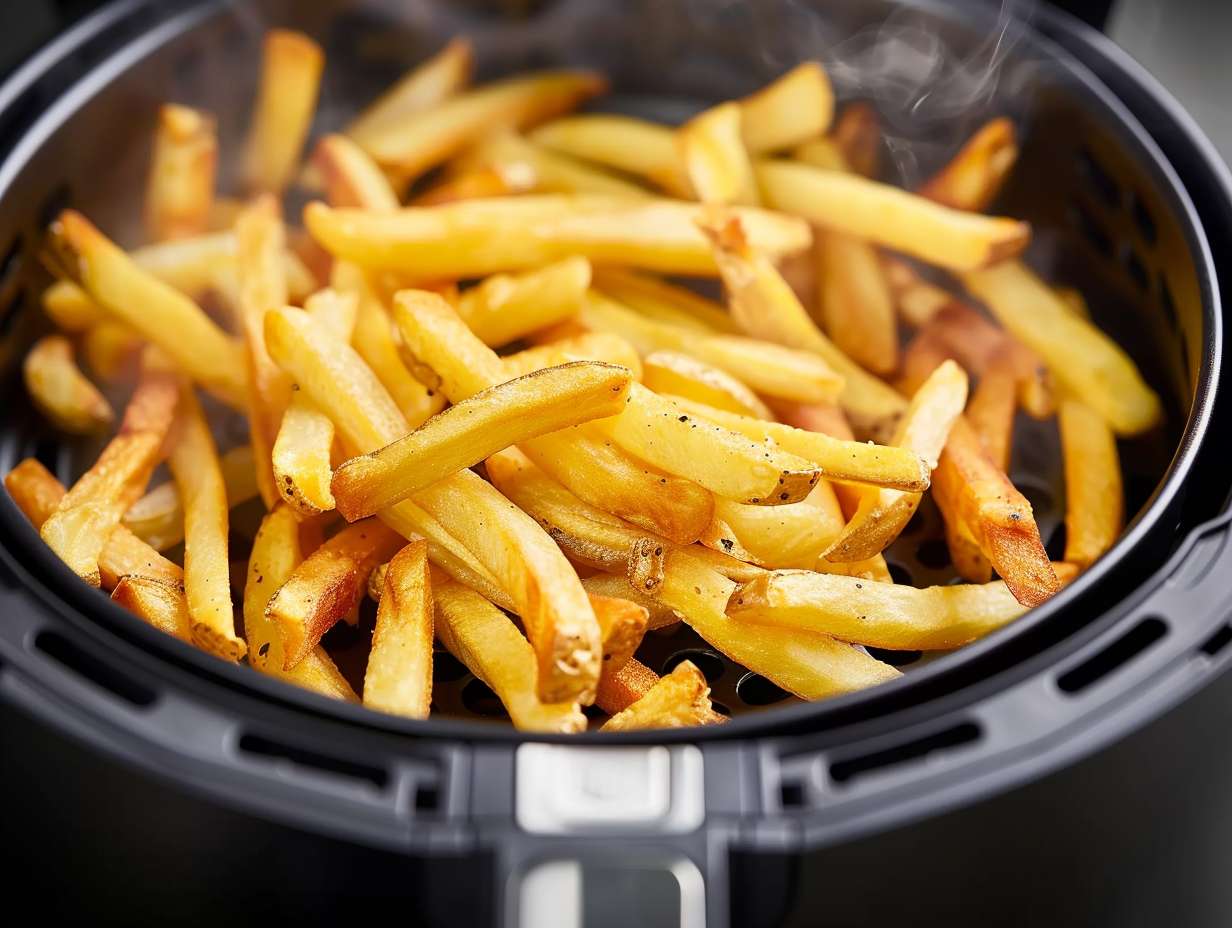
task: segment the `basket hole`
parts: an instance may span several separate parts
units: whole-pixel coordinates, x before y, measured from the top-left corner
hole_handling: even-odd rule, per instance
[[[1157,226],[1150,212],[1139,196],[1131,193],[1130,198],[1130,210],[1133,221],[1144,243],[1148,245],[1154,245],[1157,240]]]
[[[732,711],[727,705],[712,700],[711,707],[714,712],[727,718],[732,718]]]
[[[1128,663],[1144,652],[1167,634],[1167,625],[1158,617],[1147,617],[1093,656],[1060,676],[1056,682],[1063,692],[1072,695],[1079,693]]]
[[[895,584],[912,585],[913,581],[912,575],[909,569],[900,564],[888,561],[887,566],[892,580]]]
[[[930,539],[921,543],[916,550],[916,557],[922,565],[931,569],[941,569],[950,565],[951,559],[948,546],[943,539]]]
[[[1222,626],[1213,634],[1200,646],[1200,650],[1208,656],[1214,657],[1230,643],[1232,643],[1232,627],[1226,624]]]
[[[789,698],[790,694],[763,676],[753,673],[746,673],[737,684],[736,691],[739,697],[745,704],[753,706],[761,706],[774,704]]]
[[[292,745],[251,733],[244,733],[238,742],[239,750],[250,755],[270,760],[287,762],[296,767],[308,768],[314,771],[366,782],[382,790],[388,782],[388,772],[382,768],[360,763]]]
[[[442,651],[434,653],[433,660],[433,672],[434,680],[441,682],[451,682],[459,680],[469,672],[466,666],[451,654]]]
[[[440,806],[440,793],[435,784],[418,784],[415,789],[413,802],[414,808],[417,812],[436,812]]]
[[[134,680],[130,676],[111,666],[55,632],[43,631],[35,637],[34,647],[64,667],[132,705],[143,708],[151,706],[157,699],[156,692]]]
[[[781,809],[794,809],[803,808],[807,803],[807,794],[802,782],[795,780],[784,780],[779,783],[779,800]]]
[[[0,260],[0,290],[6,288],[19,266],[22,254],[22,243],[19,236],[9,246]]]
[[[1126,243],[1122,245],[1120,257],[1121,263],[1135,285],[1140,291],[1145,292],[1149,291],[1150,281],[1148,271],[1143,261],[1130,244]]]
[[[1082,206],[1075,204],[1071,204],[1070,211],[1071,222],[1084,239],[1103,257],[1110,259],[1113,255],[1113,245],[1111,237],[1105,232],[1099,222]]]
[[[1112,177],[1103,167],[1089,149],[1084,147],[1079,149],[1077,156],[1078,167],[1084,178],[1102,202],[1110,208],[1117,208],[1121,205],[1122,197],[1120,188]]]
[[[663,662],[663,675],[671,673],[679,664],[686,660],[692,662],[704,676],[708,683],[712,685],[721,678],[725,670],[725,663],[716,653],[700,649],[686,649],[674,653]]]
[[[483,717],[496,719],[508,717],[507,711],[497,695],[484,683],[477,679],[473,679],[463,687],[461,696],[463,704],[467,710]]]
[[[866,645],[866,651],[874,658],[895,667],[907,666],[920,660],[924,652],[917,650],[892,650],[874,647]]]
[[[1169,330],[1175,333],[1179,328],[1179,321],[1175,302],[1169,286],[1165,277],[1161,275],[1158,280],[1158,287],[1160,307],[1168,324]]]
[[[40,228],[47,229],[72,202],[71,188],[66,184],[60,184],[52,189],[44,200],[39,210]]]
[[[967,721],[936,733],[899,744],[889,748],[833,762],[830,767],[831,778],[838,783],[845,783],[878,770],[882,770],[928,756],[935,752],[948,751],[977,741],[981,734],[979,726],[973,722]]]

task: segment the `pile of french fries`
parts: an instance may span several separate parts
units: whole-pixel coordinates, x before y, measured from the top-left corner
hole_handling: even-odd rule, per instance
[[[76,211],[64,211],[48,230],[46,311],[56,330],[33,346],[24,363],[29,394],[54,427],[68,433],[117,432],[69,489],[32,458],[6,475],[7,489],[50,547],[83,579],[147,622],[212,654],[339,700],[360,700],[322,640],[369,596],[378,602],[361,702],[383,712],[424,719],[431,711],[434,649],[443,647],[497,694],[518,729],[574,733],[604,715],[609,730],[719,723],[704,676],[687,661],[662,678],[635,658],[644,634],[682,621],[725,656],[803,699],[820,699],[894,679],[899,672],[864,649],[953,649],[998,629],[1050,597],[1109,548],[1122,530],[1123,508],[1116,439],[1155,427],[1161,404],[1122,350],[1088,321],[1080,296],[1052,288],[1017,259],[1031,235],[1025,222],[983,214],[1016,160],[1014,128],[993,120],[914,193],[878,181],[877,113],[858,102],[837,110],[823,67],[805,62],[752,96],[711,107],[680,128],[576,109],[605,91],[601,75],[578,71],[540,72],[470,87],[471,46],[460,38],[419,66],[345,128],[308,146],[325,56],[306,35],[271,31],[234,198],[217,192],[218,147],[213,115],[170,103],[159,114],[144,209],[149,241],[125,251]],[[1007,477],[1017,413],[1059,421],[1067,496],[1065,561],[1050,562],[1028,502]],[[961,583],[922,589],[893,582],[884,555],[931,491]],[[266,513],[245,561],[228,548],[231,509],[259,497]],[[247,418],[248,443],[220,450],[211,424],[228,410]],[[282,217],[282,195],[295,186],[316,192],[299,228]],[[680,278],[719,280],[725,301],[707,299]],[[121,414],[106,397],[128,395]]]

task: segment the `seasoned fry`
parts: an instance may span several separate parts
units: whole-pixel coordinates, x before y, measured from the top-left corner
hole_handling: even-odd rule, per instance
[[[633,588],[627,576],[600,572],[584,578],[582,582],[593,604],[597,597],[631,601],[648,613],[644,629],[653,630],[680,622],[680,617],[669,607],[655,599]],[[605,672],[601,678],[599,692],[604,688],[603,680],[610,676],[607,672],[608,668],[605,664]]]
[[[845,106],[836,121],[833,132],[833,140],[850,170],[866,177],[875,178],[878,173],[882,142],[880,121],[874,106],[865,102],[854,102]],[[801,157],[797,149],[796,158]]]
[[[23,362],[23,375],[26,387],[35,406],[58,428],[71,433],[90,434],[106,429],[114,420],[114,413],[109,403],[75,364],[71,343],[64,336],[51,335],[41,338],[30,350]]]
[[[379,167],[360,146],[344,135],[332,134],[321,139],[313,153],[312,164],[323,180],[327,199],[332,206],[343,208],[358,208],[379,211],[393,211],[399,208],[400,203],[396,194]]]
[[[228,547],[229,516],[225,488],[212,435],[190,386],[181,390],[175,426],[169,440],[168,465],[184,506],[184,586],[194,644],[225,660],[238,660],[246,654],[246,643],[236,635],[230,589]]]
[[[657,393],[677,396],[733,413],[761,419],[772,419],[773,415],[763,401],[743,383],[720,369],[704,363],[686,354],[673,351],[654,351],[645,358],[641,381],[649,389]]]
[[[51,226],[47,244],[58,268],[111,314],[129,324],[147,340],[163,349],[183,372],[230,405],[240,406],[247,392],[239,348],[189,298],[141,268],[79,213],[66,209]]]
[[[623,269],[600,267],[594,271],[594,284],[606,296],[656,321],[706,333],[740,334],[740,330],[722,305],[709,300],[686,288],[673,284],[651,275]]]
[[[802,571],[772,571],[740,587],[729,606],[729,616],[740,621],[820,633],[842,639],[890,649],[923,650],[955,648],[979,638],[1017,618],[1028,608],[1017,601],[1002,581],[979,585],[950,585],[919,588],[898,584],[870,583],[855,578]]]
[[[168,481],[149,491],[128,509],[123,518],[123,524],[135,535],[156,550],[164,551],[180,543],[184,537],[184,512],[182,502],[174,481]],[[258,496],[253,453],[250,446],[244,444],[221,455],[220,468],[225,486],[228,507],[232,508]]]
[[[748,152],[741,135],[741,105],[729,101],[706,111],[690,120],[677,132],[676,143],[684,174],[688,179],[697,199],[705,203],[757,205],[759,200]]]
[[[981,213],[991,205],[1017,159],[1018,151],[1015,129],[1011,121],[1002,117],[991,120],[975,133],[955,156],[953,160],[919,189],[920,195],[951,208]]]
[[[617,263],[672,273],[714,275],[715,267],[708,246],[694,223],[701,206],[672,200],[652,199],[631,201],[623,197],[548,194],[517,197],[497,197],[432,207],[412,207],[388,214],[332,209],[318,202],[307,205],[304,222],[316,240],[337,257],[374,269],[394,269],[424,280],[444,278],[458,279],[531,268],[577,254],[593,261]],[[737,208],[751,243],[773,257],[807,248],[811,238],[807,225],[793,218],[763,210]]]
[[[1065,560],[1084,569],[1108,550],[1121,534],[1124,518],[1124,494],[1115,437],[1101,417],[1079,400],[1066,397],[1060,403],[1058,421],[1062,444],[1066,486],[1066,537]]]
[[[179,566],[166,559],[127,529],[120,525],[110,534],[98,558],[103,589],[114,589],[121,577],[136,576],[177,586],[182,585],[182,572]],[[32,457],[21,462],[5,476],[4,483],[15,503],[38,531],[55,511],[66,494],[66,490],[44,466]]]
[[[601,728],[605,731],[623,731],[656,728],[673,728],[707,724],[716,721],[709,697],[710,688],[704,676],[690,661],[685,660],[676,666],[672,672],[655,683],[647,693],[627,708],[610,718]]]
[[[245,188],[251,192],[281,193],[294,177],[302,149],[312,124],[324,62],[324,54],[316,43],[301,33],[276,29],[267,32],[264,45],[261,80],[245,147],[241,172]]]
[[[851,174],[783,161],[756,163],[755,170],[765,204],[798,215],[837,231],[920,258],[939,266],[963,272],[979,268],[1016,256],[1027,244],[1030,234],[1028,225],[1017,220],[959,212],[898,189]]]
[[[547,703],[540,700],[535,687],[536,656],[534,650],[506,615],[477,593],[452,580],[433,574],[432,583],[436,612],[436,634],[448,650],[494,691],[508,712],[515,727],[520,730],[550,732],[577,732],[586,729],[586,720],[576,702],[566,701]]]
[[[892,372],[898,365],[898,335],[892,297],[874,248],[865,241],[837,232],[825,232],[817,235],[818,269],[818,297],[820,316],[826,333],[838,348],[868,370],[883,375]]]
[[[627,368],[636,380],[641,380],[643,373],[642,362],[631,345],[621,337],[607,333],[584,332],[578,335],[563,338],[500,358],[507,377],[518,377],[550,367],[581,361],[595,361]]]
[[[349,522],[371,515],[464,468],[470,467],[509,445],[593,419],[614,415],[623,410],[631,379],[626,369],[583,361],[539,371],[481,391],[438,414],[405,437],[370,454],[348,460],[334,474],[332,488],[340,511]]]
[[[113,601],[154,627],[187,643],[192,643],[191,624],[185,595],[182,584],[133,575],[121,577],[113,590],[111,597]]]
[[[458,171],[463,176],[477,177],[492,171],[511,192],[534,191],[547,193],[598,194],[626,197],[648,197],[649,191],[612,173],[548,149],[511,132],[500,132],[483,141],[458,161]]]
[[[1001,471],[1008,472],[1010,464],[1016,403],[1016,378],[1010,364],[1000,357],[985,369],[967,407],[966,418],[992,460]]]
[[[834,101],[832,89],[823,67],[818,62],[804,62],[765,87],[741,101],[742,131],[745,144],[750,152],[759,153],[782,151],[826,133],[833,115]]]
[[[1000,265],[962,275],[965,286],[989,308],[1006,329],[1047,363],[1054,377],[1071,394],[1079,397],[1104,418],[1118,435],[1139,435],[1157,424],[1163,413],[1158,395],[1145,383],[1135,365],[1121,347],[1094,326],[1070,312],[1047,285],[1020,262],[1006,262]]]
[[[243,596],[243,608],[245,635],[249,651],[249,663],[262,672],[329,697],[357,703],[358,698],[325,650],[318,645],[298,664],[289,670],[284,669],[283,645],[276,626],[264,613],[269,601],[302,562],[299,518],[286,504],[277,504],[264,518],[253,542]]]
[[[966,403],[968,388],[967,375],[957,364],[947,361],[937,368],[915,394],[894,438],[893,445],[910,449],[928,462],[935,462],[941,453],[954,422],[961,414]],[[859,508],[825,556],[830,561],[862,561],[881,553],[899,535],[919,506],[920,494],[887,489],[870,489],[862,493]]]
[[[700,541],[710,547],[766,568],[813,568],[824,551],[837,539],[845,524],[836,503],[832,506],[823,497],[834,493],[826,483],[819,483],[806,499],[788,505],[773,507],[749,506],[722,499],[716,500],[714,520]]]
[[[603,675],[614,673],[630,659],[641,642],[648,625],[649,610],[631,599],[632,593],[631,589],[627,595],[612,597],[597,595],[588,591],[588,596],[600,627],[603,644]]]
[[[471,329],[484,343],[494,347],[503,345],[566,320],[575,315],[590,284],[591,266],[585,258],[571,257],[537,270],[515,275],[495,275],[461,294],[456,305],[459,314]]]
[[[604,676],[600,682],[595,704],[610,715],[614,716],[626,710],[649,692],[660,681],[658,675],[636,659],[631,659],[614,674]]]
[[[426,718],[429,713],[432,690],[433,601],[425,541],[416,541],[406,546],[391,560],[385,573],[383,592],[379,604],[363,689],[363,704],[382,711],[412,718]]]
[[[197,235],[208,230],[213,202],[215,177],[218,153],[215,121],[211,115],[184,106],[167,104],[160,108],[151,166],[147,183],[145,206],[147,231],[153,240],[159,241]]]

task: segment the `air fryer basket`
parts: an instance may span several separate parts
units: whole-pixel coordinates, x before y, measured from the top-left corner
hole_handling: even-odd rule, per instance
[[[1228,488],[1201,468],[1223,341],[1218,282],[1198,215],[1166,158],[1121,102],[1058,45],[1011,24],[996,52],[997,72],[965,106],[916,123],[878,98],[895,133],[921,155],[910,181],[941,162],[980,121],[1004,111],[1018,120],[1024,143],[1019,166],[995,209],[1033,222],[1032,262],[1088,296],[1095,320],[1125,346],[1166,401],[1163,429],[1121,446],[1131,526],[1113,552],[1051,602],[982,642],[945,656],[883,655],[909,672],[891,685],[820,704],[766,707],[789,701],[767,681],[744,673],[684,629],[651,638],[640,653],[657,670],[690,655],[711,678],[716,700],[737,718],[712,730],[575,739],[583,748],[535,760],[525,737],[472,719],[491,714],[491,700],[458,664],[442,658],[434,686],[444,718],[419,724],[341,706],[214,660],[150,630],[74,579],[48,552],[7,499],[0,502],[0,692],[97,747],[261,814],[381,847],[459,852],[495,844],[509,868],[556,853],[595,854],[591,845],[569,843],[572,833],[531,840],[513,825],[515,768],[550,776],[600,744],[669,745],[668,768],[705,786],[704,827],[665,833],[648,824],[608,832],[681,856],[721,883],[725,848],[815,846],[957,798],[951,784],[963,770],[1031,755],[1033,741],[1074,725],[1163,673],[1200,660],[1206,673],[1229,636],[1208,589],[1224,568],[1223,523],[1194,527],[1221,512]],[[169,98],[218,113],[223,151],[235,151],[245,128],[264,25],[300,27],[323,42],[328,60],[318,131],[329,130],[455,31],[474,37],[481,78],[530,67],[586,64],[609,72],[616,94],[598,105],[677,122],[709,102],[746,93],[802,58],[845,56],[886,22],[925,25],[973,67],[988,57],[990,31],[1006,28],[981,5],[872,2],[662,3],[601,4],[578,0],[522,5],[514,18],[485,3],[118,1],[48,48],[0,90],[0,363],[9,402],[0,432],[0,469],[31,453],[69,481],[90,449],[60,442],[27,406],[19,360],[45,324],[36,303],[46,279],[36,259],[43,228],[62,207],[72,204],[123,241],[133,239],[155,107]],[[1049,549],[1062,543],[1063,493],[1055,428],[1023,419],[1019,422],[1013,477],[1032,501]],[[888,556],[899,579],[923,585],[950,578],[936,512],[926,506]],[[841,100],[868,92],[855,65],[834,71]],[[340,628],[331,644],[342,649],[361,634]],[[711,897],[710,925],[725,922]]]

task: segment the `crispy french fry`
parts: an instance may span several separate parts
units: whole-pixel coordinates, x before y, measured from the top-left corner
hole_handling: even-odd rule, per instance
[[[612,114],[588,114],[558,119],[530,133],[531,140],[548,148],[583,160],[597,163],[647,180],[675,196],[691,197],[691,186],[682,171],[673,131],[667,127],[631,117]]]
[[[881,375],[891,373],[898,364],[898,335],[892,297],[875,250],[865,241],[838,232],[825,232],[817,235],[819,309],[824,329],[837,347],[868,370]]]
[[[358,208],[379,211],[394,211],[400,207],[399,199],[380,168],[360,146],[344,135],[332,134],[321,139],[313,153],[312,164],[323,180],[327,199],[332,206],[343,208]]]
[[[414,207],[387,214],[333,209],[317,202],[306,207],[303,220],[311,233],[331,254],[373,269],[395,269],[420,279],[465,278],[534,267],[577,254],[595,261],[618,263],[675,273],[713,275],[716,269],[705,239],[693,223],[701,206],[663,199],[631,200],[621,197],[548,194],[518,197],[497,197],[432,207]],[[773,257],[807,248],[811,238],[807,225],[783,214],[749,208],[737,208],[751,242]]]
[[[458,313],[477,336],[489,346],[505,345],[533,332],[555,325],[576,315],[590,283],[591,271],[589,262],[585,258],[571,257],[536,270],[516,275],[493,275],[477,286],[462,292],[456,304]]]
[[[615,597],[594,594],[588,591],[589,599],[599,624],[603,643],[603,675],[614,673],[630,659],[640,644],[648,626],[649,610],[631,599],[632,593]]]
[[[228,547],[229,516],[225,489],[213,438],[190,386],[181,390],[175,425],[169,440],[168,464],[184,507],[184,584],[193,642],[199,647],[225,660],[237,661],[246,654],[246,643],[236,635],[230,589]]]
[[[676,142],[684,176],[687,177],[697,199],[705,203],[757,205],[759,200],[748,152],[741,134],[741,106],[733,101],[710,109],[695,117],[677,131]]]
[[[918,194],[948,207],[974,212],[983,212],[991,205],[1017,159],[1018,151],[1015,128],[1008,118],[1000,117],[989,121],[967,141],[951,162],[921,186]]]
[[[265,614],[266,607],[274,594],[290,577],[303,560],[299,516],[289,507],[279,502],[264,518],[257,532],[249,559],[243,602],[244,626],[250,664],[262,672],[329,697],[357,703],[358,698],[325,650],[319,645],[291,670],[284,669],[283,645],[276,626]]]
[[[894,438],[894,445],[910,449],[934,466],[943,448],[955,420],[961,415],[967,399],[968,381],[965,372],[955,363],[948,361],[936,369],[915,394]],[[830,561],[862,561],[881,553],[901,532],[917,509],[921,498],[921,494],[885,489],[870,489],[863,492],[859,508],[825,556]]]
[[[88,367],[96,376],[105,381],[132,380],[135,374],[144,342],[140,335],[124,323],[104,319],[90,327],[81,337],[81,353]]]
[[[800,64],[773,82],[740,102],[742,117],[742,132],[745,144],[751,152],[760,153],[780,151],[798,145],[826,132],[833,116],[834,106],[833,92],[824,70],[819,63],[810,61]]]
[[[641,380],[643,373],[642,362],[634,349],[624,338],[608,333],[585,332],[581,334],[567,337],[505,356],[501,360],[507,377],[518,377],[550,367],[581,361],[594,361],[626,367],[636,380]]]
[[[265,34],[261,80],[243,155],[242,174],[244,187],[251,192],[281,193],[294,177],[302,149],[312,124],[324,62],[324,53],[314,41],[301,33],[276,29]]]
[[[453,38],[442,50],[410,71],[348,125],[346,132],[350,137],[362,143],[378,136],[382,130],[398,124],[406,117],[437,106],[465,87],[469,81],[473,65],[473,48],[468,38]]]
[[[722,499],[716,499],[714,520],[701,541],[710,547],[763,567],[772,568],[813,568],[822,554],[841,533],[844,523],[837,505],[819,498],[834,493],[827,484],[819,483],[806,499],[787,505],[775,507],[748,506]]]
[[[139,618],[163,632],[188,643],[192,643],[191,626],[183,584],[134,575],[120,577],[111,595],[112,600]]]
[[[739,334],[740,330],[722,305],[707,299],[687,288],[672,284],[652,275],[616,268],[597,268],[594,273],[595,285],[606,296],[656,321],[706,333]]]
[[[179,566],[168,560],[121,525],[110,534],[98,558],[103,589],[114,589],[122,576],[137,576],[178,586],[182,584],[182,572]],[[55,511],[66,494],[66,490],[44,466],[32,457],[24,460],[5,476],[5,486],[14,501],[38,531]]]
[[[1104,418],[1118,435],[1136,435],[1153,428],[1163,415],[1159,396],[1145,383],[1130,357],[1110,338],[1088,322],[1072,314],[1046,284],[1020,262],[1009,262],[963,275],[964,284],[1018,340],[1044,360],[1059,383],[1071,394],[1079,397]]]
[[[146,367],[128,405],[118,433],[106,446],[95,463],[72,487],[40,529],[41,537],[63,561],[88,583],[97,587],[101,583],[99,559],[109,537],[128,508],[139,498],[161,457],[163,446],[175,412],[179,386],[175,375]]]
[[[845,106],[836,121],[833,131],[833,140],[850,170],[866,177],[875,178],[878,173],[882,142],[882,136],[878,114],[871,104],[864,102],[854,102]]]
[[[839,639],[892,649],[923,650],[955,648],[979,638],[1019,617],[1027,608],[1015,599],[1002,581],[979,585],[945,585],[921,589],[905,585],[867,582],[855,578],[802,571],[772,571],[740,587],[727,610],[734,620],[830,635]]]
[[[601,679],[596,698],[596,705],[605,712],[614,716],[626,710],[649,692],[659,681],[659,676],[633,657],[614,674],[606,675]]]
[[[761,419],[772,419],[773,415],[763,401],[748,387],[725,371],[700,361],[684,353],[672,351],[655,351],[645,357],[641,382],[654,392],[688,399],[730,412]]]
[[[532,373],[477,393],[440,413],[403,438],[372,453],[349,460],[335,472],[332,486],[339,510],[349,522],[373,514],[408,497],[448,475],[478,463],[502,448],[592,419],[615,415],[623,410],[631,381],[628,370],[589,362],[578,362]]]
[[[71,343],[64,336],[50,335],[42,338],[30,349],[23,362],[23,375],[26,387],[34,404],[57,428],[71,433],[89,434],[105,430],[114,420],[114,413],[109,403],[80,370],[74,361]]]
[[[672,672],[655,683],[647,693],[627,708],[610,718],[601,728],[605,731],[622,731],[661,728],[674,728],[708,724],[716,721],[709,697],[710,689],[704,675],[687,659],[675,667]]]
[[[383,593],[379,604],[364,684],[363,696],[364,704],[377,710],[414,718],[427,718],[430,708],[432,689],[433,602],[426,543],[421,540],[407,545],[391,560],[385,573]]]
[[[128,509],[123,518],[123,525],[155,550],[164,551],[180,543],[184,537],[184,508],[174,481],[168,481],[149,491]],[[226,490],[228,508],[232,508],[258,496],[253,453],[250,446],[244,444],[221,455],[220,468]]]
[[[150,171],[147,183],[145,207],[147,231],[153,240],[158,241],[195,235],[207,231],[212,208],[218,151],[215,121],[212,116],[185,106],[166,104],[160,108]]]
[[[1101,417],[1079,400],[1066,397],[1060,403],[1058,421],[1062,444],[1066,485],[1066,539],[1065,560],[1083,570],[1108,550],[1121,534],[1124,517],[1124,494],[1115,437]]]
[[[798,215],[830,228],[919,258],[942,267],[962,271],[983,267],[1015,256],[1026,246],[1030,236],[1029,225],[1017,220],[959,212],[898,189],[855,175],[785,161],[760,162],[754,167],[765,204]]]
[[[998,359],[985,369],[967,406],[966,417],[992,460],[1001,471],[1009,473],[1013,436],[1014,419],[1016,408],[1016,379],[1014,371],[1006,361]]]
[[[477,176],[493,171],[510,191],[530,191],[577,194],[598,194],[628,197],[645,197],[649,195],[646,189],[604,170],[550,150],[511,132],[499,132],[481,142],[458,161],[458,172],[463,176]]]
[[[189,298],[141,268],[78,212],[66,209],[52,225],[47,243],[58,267],[110,313],[128,324],[146,339],[164,350],[187,375],[233,406],[242,404],[247,390],[239,348]]]
[[[634,589],[625,575],[599,572],[583,578],[582,583],[594,603],[596,596],[630,601],[645,610],[647,614],[645,630],[653,630],[680,622],[680,617],[667,605]],[[606,664],[605,672],[601,677],[599,688],[600,693],[604,686],[603,680],[609,676]]]
[[[514,725],[519,730],[553,732],[577,732],[585,729],[586,721],[576,702],[564,701],[553,703],[541,701],[535,689],[536,654],[508,617],[479,594],[454,581],[434,575],[432,581],[436,610],[436,633],[446,648],[496,693],[507,710]]]

